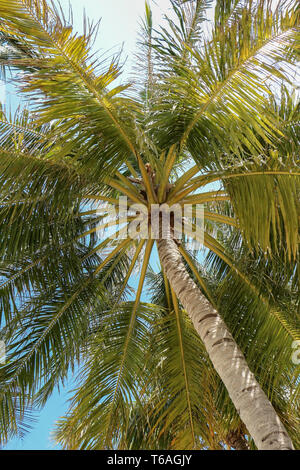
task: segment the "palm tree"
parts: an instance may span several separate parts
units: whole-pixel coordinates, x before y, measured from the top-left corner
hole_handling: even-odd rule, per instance
[[[123,414],[119,415],[114,436],[116,448],[125,449],[221,449],[227,446],[239,449],[253,448],[253,442],[235,410],[205,351],[202,343],[186,313],[168,293],[169,285],[165,284],[163,273],[156,274],[150,269],[147,275],[151,296],[152,311],[148,309],[147,318],[148,329],[139,345],[144,359],[141,365],[142,369],[131,387],[135,399],[126,418],[126,422],[121,425]],[[298,448],[299,444],[298,422],[299,404],[295,384],[297,376],[285,344],[289,338],[283,327],[279,330],[268,310],[264,310],[257,299],[248,291],[241,296],[239,292],[246,287],[230,272],[224,277],[222,273],[224,267],[218,270],[221,278],[208,280],[207,274],[202,274],[210,284],[212,293],[227,323],[238,338],[243,350],[250,351],[249,360],[264,390],[272,390],[271,395],[272,404]],[[97,448],[101,431],[105,432],[105,416],[112,402],[102,403],[106,396],[113,392],[112,379],[117,373],[117,369],[112,373],[111,364],[116,362],[113,358],[123,356],[117,333],[121,325],[119,316],[113,328],[110,316],[103,336],[100,341],[98,332],[94,332],[96,341],[89,346],[88,364],[72,402],[68,415],[60,421],[55,434],[55,439],[67,448]],[[236,256],[241,266],[247,265],[248,276],[254,281],[256,277],[263,282],[265,295],[272,291],[274,308],[286,310],[291,302],[291,294],[287,285],[290,273],[283,274],[279,269],[274,269],[274,264],[265,266],[265,259],[250,261],[240,249]],[[248,313],[259,309],[259,317],[251,318]],[[94,398],[93,416],[90,409],[91,396]],[[296,391],[287,396],[287,385]],[[110,366],[110,373],[100,374]],[[227,292],[236,293],[229,297]],[[289,318],[290,325],[292,321],[292,314]],[[276,328],[277,336],[272,332]]]
[[[1,275],[1,301],[5,324],[1,333],[8,345],[8,362],[2,369],[1,402],[1,435],[3,442],[18,431],[29,403],[44,404],[56,386],[62,383],[78,361],[85,359],[82,378],[86,391],[74,397],[75,414],[62,427],[67,447],[106,448],[122,444],[133,415],[131,403],[138,400],[139,378],[144,370],[148,398],[153,390],[146,379],[152,369],[145,366],[145,348],[153,315],[157,315],[163,305],[146,304],[141,298],[150,259],[156,244],[168,303],[176,315],[178,330],[186,312],[195,329],[189,330],[194,339],[189,345],[194,354],[200,337],[212,366],[220,377],[241,420],[238,425],[242,436],[246,428],[258,449],[293,449],[292,441],[280,418],[280,407],[271,404],[264,379],[267,357],[256,368],[253,360],[260,343],[252,339],[262,316],[271,330],[276,365],[288,341],[298,339],[297,318],[273,303],[261,284],[252,280],[225,240],[235,236],[235,248],[244,247],[263,264],[268,258],[268,270],[284,270],[287,285],[297,281],[299,172],[296,149],[299,141],[297,131],[299,109],[290,98],[280,105],[280,84],[290,84],[296,62],[299,13],[297,2],[280,1],[275,9],[266,1],[216,1],[214,22],[207,36],[203,32],[207,1],[170,1],[177,21],[166,18],[167,27],[153,33],[151,9],[146,5],[142,61],[147,64],[145,75],[132,86],[121,84],[119,59],[96,59],[91,50],[97,27],[86,22],[83,36],[73,33],[71,23],[53,3],[36,0],[0,1],[1,36],[5,49],[1,59],[2,69],[12,68],[15,82],[30,101],[30,112],[25,110],[11,119],[1,114]],[[117,206],[119,195],[126,197],[130,208],[135,203],[148,210],[154,205],[205,204],[204,245],[221,273],[227,271],[227,296],[234,296],[242,321],[228,328],[197,262],[171,230],[169,238],[133,237],[126,231],[134,216],[111,218],[110,206]],[[285,353],[284,365],[277,381],[287,403],[294,394],[287,381],[296,374]],[[134,302],[127,301],[128,283],[137,265],[140,272]],[[176,395],[170,397],[175,415],[180,415],[181,402]],[[195,414],[187,394],[190,425]],[[188,368],[192,363],[182,364],[187,389]],[[147,219],[147,236],[153,228],[153,218]],[[186,441],[187,427],[182,429],[181,445]],[[280,257],[279,269],[269,258]],[[97,234],[105,228],[109,228],[100,241]],[[179,337],[181,356],[186,352]],[[75,421],[77,416],[85,416],[85,422]],[[193,437],[193,446],[202,444]],[[257,311],[249,307],[249,298]],[[244,323],[239,333],[234,329]]]

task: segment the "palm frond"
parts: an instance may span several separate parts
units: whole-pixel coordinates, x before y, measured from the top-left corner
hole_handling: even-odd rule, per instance
[[[136,104],[131,99],[119,96],[128,86],[110,86],[120,73],[120,67],[115,59],[107,65],[93,57],[91,48],[96,27],[91,25],[82,36],[73,33],[71,26],[59,12],[53,3],[49,5],[36,0],[16,0],[12,2],[0,2],[2,27],[11,34],[17,35],[18,41],[27,41],[34,51],[34,56],[12,60],[13,64],[7,59],[7,65],[22,66],[23,72],[20,85],[23,91],[34,97],[32,105],[36,102],[37,120],[40,124],[52,121],[58,122],[56,130],[58,137],[62,133],[67,137],[73,149],[81,148],[81,153],[87,153],[94,162],[100,175],[103,169],[103,164],[115,166],[129,156],[136,153],[135,137],[130,124]],[[65,96],[62,103],[60,96]]]

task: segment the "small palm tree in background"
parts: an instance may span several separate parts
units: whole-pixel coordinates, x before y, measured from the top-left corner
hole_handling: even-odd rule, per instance
[[[9,119],[3,111],[1,121],[1,304],[4,321],[1,335],[7,345],[7,362],[1,369],[0,434],[3,442],[23,430],[31,406],[44,405],[53,391],[80,364],[79,383],[69,413],[56,428],[56,439],[66,448],[98,449],[113,448],[224,448],[291,449],[299,444],[296,406],[299,390],[296,365],[291,362],[291,343],[299,339],[298,301],[299,161],[297,156],[299,111],[295,96],[289,91],[298,56],[299,8],[296,2],[279,1],[275,9],[267,1],[216,1],[211,27],[206,29],[205,14],[210,1],[170,1],[173,19],[166,18],[166,28],[153,30],[151,9],[147,3],[141,52],[136,60],[142,71],[132,84],[121,84],[119,59],[96,58],[91,51],[98,26],[85,22],[84,34],[79,35],[54,3],[36,0],[0,1],[3,72],[10,67],[15,84],[30,102],[30,108]],[[186,239],[179,241],[171,229],[168,237],[130,236],[131,217],[110,219],[110,206],[117,206],[120,196],[126,197],[128,206],[138,204],[150,213],[152,205],[204,205],[204,255],[189,249]],[[156,249],[162,273],[153,273],[149,263]],[[138,271],[138,282],[133,301],[129,300],[131,276]],[[152,302],[141,301],[147,277],[151,290]],[[153,218],[147,218],[147,236],[153,228]]]

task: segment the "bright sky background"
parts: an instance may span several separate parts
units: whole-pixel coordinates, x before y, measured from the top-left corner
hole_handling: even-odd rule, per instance
[[[129,57],[124,70],[127,76],[134,63],[133,54],[136,48],[137,35],[141,18],[144,16],[144,0],[71,0],[75,29],[82,30],[82,18],[84,8],[88,18],[95,20],[102,18],[99,32],[99,36],[95,44],[95,49],[104,52],[111,49],[115,53],[123,44],[124,57]],[[55,421],[66,412],[67,406],[68,392],[73,386],[71,377],[70,382],[60,394],[56,392],[51,398],[39,415],[37,423],[34,426],[32,431],[26,435],[22,441],[14,438],[5,449],[10,450],[45,450],[54,449],[54,445],[50,439],[50,433]],[[149,0],[153,10],[153,18],[155,23],[161,23],[163,15],[169,8],[169,0]],[[6,98],[7,104],[11,103],[14,109],[17,99],[10,87],[7,89]],[[61,0],[61,4],[67,12],[69,0]],[[3,103],[4,93],[4,87],[0,85],[0,99]]]

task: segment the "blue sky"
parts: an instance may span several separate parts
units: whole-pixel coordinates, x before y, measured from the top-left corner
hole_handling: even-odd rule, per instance
[[[111,49],[114,53],[123,45],[124,57],[128,57],[125,67],[125,74],[128,75],[133,64],[133,54],[135,50],[140,20],[144,13],[144,0],[72,0],[71,3],[73,11],[74,25],[79,32],[82,28],[82,20],[84,8],[88,18],[95,20],[102,18],[98,37],[95,43],[95,49],[104,52]],[[38,419],[33,428],[22,440],[14,439],[4,448],[8,450],[47,450],[55,448],[53,443],[50,439],[50,433],[56,420],[66,412],[67,408],[67,400],[70,396],[68,392],[74,385],[72,376],[61,393],[55,392],[44,408],[37,417]],[[169,0],[159,0],[156,2],[152,1],[150,2],[153,9],[153,15],[155,23],[161,23],[163,14],[168,10],[169,4]],[[6,102],[14,107],[18,99],[11,87],[6,88]],[[0,84],[0,99],[5,102],[5,91],[4,86]],[[67,10],[69,3],[67,0],[61,0],[62,7]],[[157,264],[154,259],[153,266],[155,270]]]

